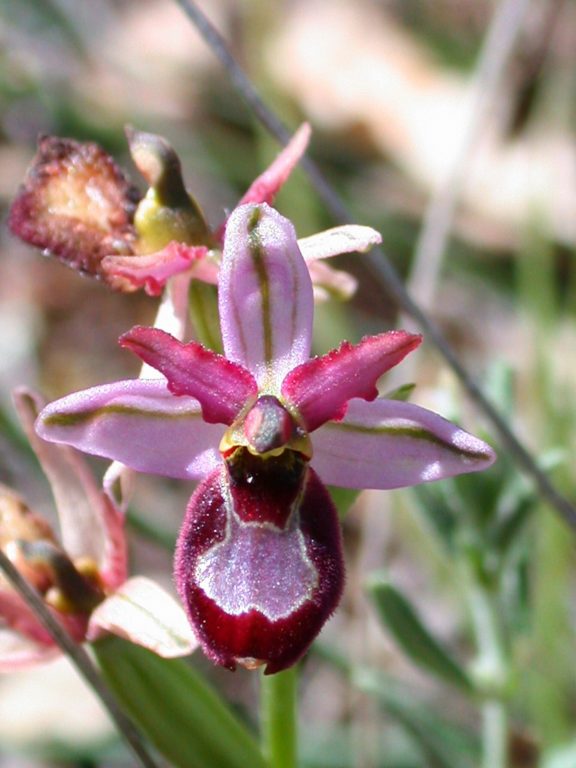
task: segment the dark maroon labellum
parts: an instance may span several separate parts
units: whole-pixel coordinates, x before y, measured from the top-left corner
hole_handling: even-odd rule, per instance
[[[326,488],[298,452],[287,450],[278,457],[261,458],[240,447],[224,464],[201,483],[191,498],[178,541],[175,570],[177,586],[191,622],[207,655],[215,662],[232,669],[239,663],[250,667],[266,664],[265,674],[275,673],[292,665],[303,655],[339,602],[343,586],[344,574],[340,528],[335,508]]]

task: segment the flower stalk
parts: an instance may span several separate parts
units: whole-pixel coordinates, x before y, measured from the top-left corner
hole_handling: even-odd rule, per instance
[[[273,675],[260,674],[260,687],[261,735],[263,753],[269,764],[270,768],[297,768],[297,695],[298,665]]]
[[[505,628],[501,617],[502,615],[495,590],[491,584],[487,583],[473,563],[466,563],[466,596],[478,653],[474,666],[474,671],[481,702],[482,730],[482,759],[481,768],[508,768],[508,716],[507,693],[511,673]]]

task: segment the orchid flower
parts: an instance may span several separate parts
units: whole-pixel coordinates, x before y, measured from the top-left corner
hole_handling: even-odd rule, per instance
[[[138,471],[200,481],[190,500],[178,540],[174,569],[177,586],[191,623],[208,657],[229,668],[266,664],[266,674],[285,669],[301,657],[337,605],[343,588],[344,570],[338,516],[325,484],[358,489],[391,489],[481,470],[493,463],[494,453],[488,445],[432,412],[412,404],[378,397],[377,379],[419,345],[421,337],[400,330],[363,338],[357,345],[346,342],[326,355],[310,358],[313,317],[313,287],[291,223],[265,204],[246,204],[236,209],[228,219],[219,279],[219,311],[225,355],[219,355],[196,342],[184,344],[157,328],[135,327],[121,338],[121,344],[164,375],[164,379],[119,381],[72,394],[47,406],[38,417],[37,430],[44,439],[70,444],[86,452],[118,460]]]
[[[210,232],[197,206],[190,218],[196,222],[199,216],[205,229],[203,237],[171,239],[166,224],[166,206],[158,189],[177,188],[180,204],[188,197],[181,179],[179,162],[172,148],[162,138],[144,132],[128,131],[132,158],[150,185],[148,194],[137,210],[135,220],[137,229],[143,234],[150,233],[148,243],[157,245],[161,249],[135,258],[121,255],[111,255],[103,260],[102,267],[112,285],[128,289],[143,288],[152,295],[159,295],[169,278],[184,273],[206,282],[217,282],[217,271],[227,219]],[[319,261],[336,255],[357,251],[364,252],[382,241],[380,234],[369,226],[343,225],[300,240],[300,248],[311,274],[317,300],[332,295],[347,299],[355,292],[357,284],[354,278],[346,272],[334,270]],[[304,123],[267,169],[252,183],[237,205],[252,203],[272,204],[277,194],[303,156],[309,142],[311,131],[309,125]]]
[[[42,404],[37,396],[20,389],[15,395],[15,403],[25,430],[51,486],[58,511],[61,539],[57,537],[48,521],[30,510],[22,498],[9,488],[0,485],[0,546],[19,570],[40,592],[59,621],[77,642],[95,640],[104,632],[116,633],[167,658],[189,654],[198,645],[183,611],[173,598],[149,578],[139,576],[128,579],[123,514],[104,490],[99,489],[82,458],[74,449],[45,442],[34,431],[33,425]],[[20,595],[0,578],[0,672],[32,666],[58,655],[58,646]]]
[[[213,230],[209,227],[199,206],[185,188],[179,158],[166,140],[153,134],[126,129],[133,161],[150,186],[143,200],[112,158],[96,144],[46,136],[40,139],[38,153],[10,210],[9,225],[12,232],[23,240],[56,256],[78,271],[100,278],[117,290],[132,291],[142,288],[152,296],[160,295],[172,278],[184,277],[171,300],[180,305],[191,278],[216,284],[226,219]],[[348,273],[330,268],[322,261],[334,255],[367,250],[382,240],[379,233],[369,227],[348,225],[334,228],[301,240],[301,250],[312,274],[317,299],[333,295],[347,299],[356,289],[356,280]],[[238,204],[271,202],[305,152],[310,136],[310,126],[303,124],[289,143],[266,170],[251,185]]]

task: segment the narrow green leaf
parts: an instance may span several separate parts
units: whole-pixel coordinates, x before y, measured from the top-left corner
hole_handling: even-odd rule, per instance
[[[343,519],[357,499],[361,492],[361,491],[354,489],[342,488],[334,486],[329,486],[330,495],[336,507],[340,519]]]
[[[216,287],[194,279],[190,281],[189,296],[189,311],[191,320],[194,327],[196,338],[207,347],[219,353],[223,351],[222,343],[218,318],[218,308]]]
[[[364,667],[351,669],[351,682],[360,690],[374,697],[379,702],[380,706],[399,722],[412,737],[423,752],[427,768],[471,768],[478,765],[479,753],[478,741],[470,732],[439,717],[431,707],[415,700],[396,684],[392,684],[389,678],[375,670]]]
[[[389,391],[382,395],[382,399],[387,399],[403,401],[408,401],[410,398],[416,386],[416,383],[407,383],[397,387],[394,389]]]
[[[388,629],[404,652],[414,663],[443,680],[468,692],[472,692],[473,688],[471,680],[459,664],[428,630],[415,610],[402,593],[397,589],[381,574],[374,574],[368,584],[368,590],[382,622]]]
[[[140,727],[150,741],[174,768],[264,768],[266,763],[253,737],[222,700],[213,688],[183,659],[163,659],[140,647],[114,636],[108,636],[92,644],[105,679],[128,713]]]
[[[444,491],[444,484],[449,481],[444,481],[433,484],[416,486],[410,490],[420,513],[437,538],[440,545],[449,553],[453,552],[457,525],[457,517],[450,505],[446,503]]]
[[[313,647],[314,653],[350,679],[351,684],[358,690],[374,698],[385,712],[398,723],[411,738],[422,754],[427,768],[474,768],[479,764],[480,754],[480,745],[477,736],[465,727],[440,717],[432,706],[422,702],[409,686],[402,684],[396,679],[376,669],[362,665],[353,665],[335,649],[322,643],[316,642]]]

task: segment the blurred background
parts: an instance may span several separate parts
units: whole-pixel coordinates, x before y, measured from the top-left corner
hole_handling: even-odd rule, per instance
[[[576,145],[574,131],[576,79],[576,5],[573,0],[527,3],[503,29],[518,25],[517,41],[495,89],[477,69],[498,3],[477,0],[214,0],[202,4],[270,105],[292,129],[307,119],[314,129],[310,153],[345,200],[355,220],[381,231],[384,251],[510,423],[566,495],[576,500],[573,472],[576,370]],[[343,604],[303,666],[301,686],[302,762],[312,768],[470,768],[480,764],[482,702],[411,646],[416,620],[449,659],[481,677],[482,641],[475,616],[474,587],[482,583],[504,635],[510,767],[576,767],[576,691],[573,532],[543,504],[503,450],[497,466],[487,474],[415,491],[365,492],[356,499],[344,518],[348,579]],[[215,225],[279,149],[240,100],[213,55],[176,3],[169,0],[18,0],[2,0],[0,16],[0,480],[24,493],[33,507],[50,514],[50,495],[26,453],[10,402],[11,388],[25,382],[51,399],[83,387],[138,374],[138,361],[116,345],[118,336],[134,324],[152,322],[158,302],[142,294],[120,295],[13,239],[5,227],[6,212],[33,157],[38,135],[49,134],[99,142],[141,184],[127,153],[124,125],[164,135],[181,155],[187,185]],[[106,717],[64,661],[37,670],[0,676],[0,767],[130,765]],[[192,487],[139,476],[130,529],[133,572],[149,572],[170,587],[171,545]],[[334,260],[359,279],[359,291],[350,303],[328,302],[318,307],[314,345],[318,354],[347,339],[410,323],[358,254]],[[443,361],[425,339],[422,354],[402,366],[383,390],[416,381],[413,401],[434,409],[499,445]],[[304,236],[334,224],[301,170],[296,171],[275,203]],[[217,671],[198,655],[192,659],[249,721],[256,722],[257,680],[251,673]],[[433,200],[448,189],[459,192],[453,228],[438,260],[420,237]],[[404,622],[391,609],[391,597],[401,600]]]

